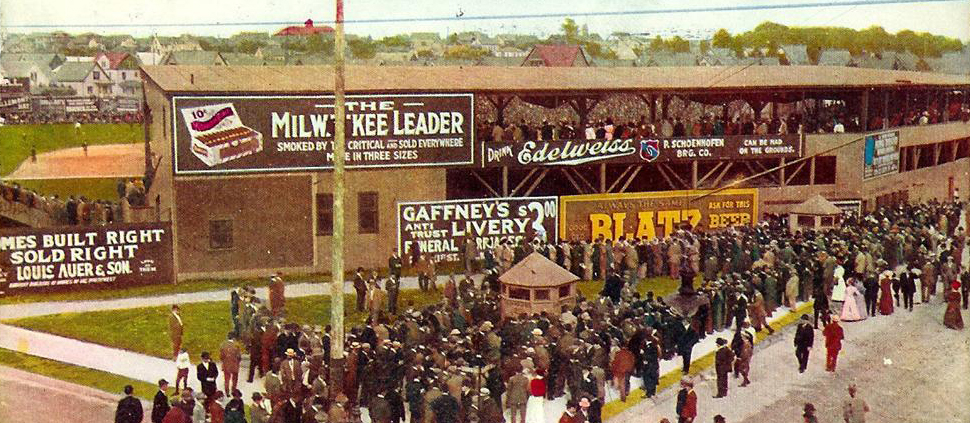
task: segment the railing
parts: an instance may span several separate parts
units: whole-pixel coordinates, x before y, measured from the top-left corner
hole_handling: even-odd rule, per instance
[[[20,202],[9,200],[0,195],[0,215],[12,220],[31,227],[49,227],[59,225],[56,221],[46,210],[29,206]]]

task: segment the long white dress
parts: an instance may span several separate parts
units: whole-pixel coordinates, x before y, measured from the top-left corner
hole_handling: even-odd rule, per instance
[[[848,322],[863,320],[867,318],[864,308],[859,307],[860,302],[859,299],[862,298],[862,293],[858,290],[854,284],[850,284],[846,287],[845,294],[845,300],[840,315],[841,320]]]
[[[544,408],[544,396],[539,396],[531,395],[531,391],[526,406],[526,414],[525,423],[546,423]],[[543,379],[539,376],[536,376],[536,379]],[[530,392],[531,390],[531,382],[530,384]]]

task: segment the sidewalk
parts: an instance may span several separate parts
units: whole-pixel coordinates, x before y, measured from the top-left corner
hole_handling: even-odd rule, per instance
[[[172,304],[181,304],[222,301],[228,301],[230,297],[230,289],[221,290],[173,294],[149,297],[140,297],[104,300],[94,300],[71,302],[42,302],[2,305],[0,309],[0,319],[12,319],[64,313],[77,313],[94,311],[127,309],[160,306]],[[297,283],[287,283],[285,291],[287,298],[294,298],[330,294],[330,283]],[[403,277],[401,281],[401,289],[418,289],[417,277]],[[268,287],[256,288],[257,297],[268,298]],[[344,285],[344,293],[351,294],[355,292],[351,281],[347,281]],[[437,283],[440,287],[447,281],[448,275],[438,276]],[[482,276],[477,274],[473,279],[479,284]]]

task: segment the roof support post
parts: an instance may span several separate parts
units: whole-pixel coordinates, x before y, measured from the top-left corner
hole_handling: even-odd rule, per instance
[[[665,121],[668,117],[669,105],[671,99],[669,94],[665,94],[661,96],[661,113],[662,111],[661,118]]]
[[[781,158],[780,160],[779,175],[780,186],[783,187],[787,186],[787,182],[785,172],[786,164],[786,160],[785,158]]]
[[[605,193],[607,192],[606,188],[606,164],[604,164],[606,163],[600,164],[600,173],[599,177],[600,187],[599,189],[600,193]]]
[[[868,131],[869,101],[869,89],[863,89],[861,96],[861,102],[859,114],[860,114],[860,124],[863,132]]]
[[[883,118],[883,125],[882,129],[887,129],[889,126],[889,104],[890,92],[887,88],[884,93]]]
[[[815,168],[816,170],[815,162],[816,156],[812,156],[810,160],[809,161],[809,186],[814,186],[815,184]]]
[[[943,111],[943,122],[949,122],[949,106],[950,94],[950,90],[946,90],[944,94]]]
[[[502,193],[503,197],[507,197],[509,195],[508,176],[508,166],[503,166],[502,169]]]
[[[691,180],[691,189],[697,190],[698,186],[698,160],[693,160],[691,164],[691,173],[692,171]]]
[[[909,118],[910,108],[910,100],[911,95],[910,90],[906,89],[907,90],[904,90],[905,97],[904,102],[904,107],[903,114],[904,122],[905,124],[905,120]]]
[[[509,96],[503,96],[498,95],[494,96],[485,96],[496,108],[497,113],[496,118],[496,122],[504,127],[505,126],[504,117],[504,112],[507,107],[511,101],[513,97]]]

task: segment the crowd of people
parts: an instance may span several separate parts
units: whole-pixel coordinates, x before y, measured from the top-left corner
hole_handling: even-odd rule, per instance
[[[52,124],[73,123],[77,122],[84,123],[130,123],[128,124],[141,123],[145,120],[142,112],[119,112],[96,112],[74,113],[47,113],[43,112],[25,113],[10,113],[3,116],[3,124]]]
[[[617,96],[604,100],[609,117],[591,112],[586,125],[580,125],[574,112],[568,106],[549,109],[519,101],[506,110],[504,125],[494,119],[481,119],[476,134],[481,142],[510,142],[562,140],[604,140],[653,137],[686,137],[740,135],[770,135],[857,132],[882,129],[884,125],[883,116],[871,116],[867,124],[868,129],[863,128],[859,115],[851,113],[844,101],[813,102],[811,106],[800,110],[789,105],[780,113],[773,113],[767,118],[764,113],[757,113],[749,107],[730,107],[727,115],[718,108],[717,113],[712,113],[709,106],[685,104],[675,110],[669,110],[665,119],[658,113],[654,121],[649,118],[649,105],[636,96]],[[888,116],[888,127],[936,124],[944,121],[944,108],[948,108],[947,113],[950,120],[970,121],[970,108],[955,100],[946,107],[937,102],[921,107],[914,105],[908,110],[896,110]]]
[[[358,310],[366,314],[365,323],[348,330],[344,360],[331,357],[330,327],[304,325],[287,319],[284,282],[278,273],[272,277],[265,302],[249,287],[234,289],[229,300],[233,325],[216,358],[204,351],[195,373],[201,393],[187,386],[191,364],[182,343],[183,323],[176,305],[169,319],[178,396],[170,400],[167,381],[161,381],[151,421],[169,423],[194,422],[241,422],[242,400],[236,385],[244,356],[249,356],[248,381],[262,380],[263,392],[253,394],[248,422],[359,422],[364,409],[372,422],[415,422],[438,423],[479,422],[546,423],[544,401],[565,397],[567,406],[561,421],[571,423],[601,423],[603,405],[616,394],[625,402],[633,378],[639,378],[648,398],[657,394],[662,360],[681,359],[684,378],[676,410],[678,421],[692,422],[699,406],[690,373],[692,350],[702,337],[716,336],[715,369],[718,397],[728,396],[728,376],[733,373],[743,387],[753,382],[750,373],[756,332],[773,330],[765,319],[780,308],[794,309],[801,300],[814,300],[814,317],[804,316],[796,328],[795,353],[800,371],[805,370],[820,322],[826,350],[826,370],[835,372],[844,332],[840,323],[892,312],[894,305],[911,308],[911,285],[919,282],[924,304],[944,285],[947,328],[962,329],[960,303],[966,309],[970,272],[962,266],[966,237],[961,222],[962,203],[929,203],[886,208],[860,216],[849,216],[835,229],[791,233],[779,220],[767,220],[757,225],[704,234],[681,228],[663,239],[571,241],[547,244],[538,239],[479,252],[466,266],[469,274],[483,268],[485,278],[449,277],[441,289],[442,301],[425,307],[398,303],[401,267],[413,265],[396,254],[389,259],[390,275],[384,280],[359,268],[353,278]],[[564,306],[561,312],[501,317],[498,274],[535,251],[585,279],[606,279],[598,298],[578,297],[574,306]],[[643,296],[636,288],[641,278],[660,275],[670,276],[692,287],[697,274],[702,281],[694,294],[703,300],[694,313],[686,312],[649,291]],[[878,291],[876,311],[866,301]],[[216,385],[221,367],[224,386]]]
[[[84,196],[73,196],[63,199],[57,195],[43,195],[31,189],[22,187],[16,182],[0,181],[0,197],[7,201],[7,205],[19,205],[27,209],[40,211],[48,215],[56,225],[94,225],[98,226],[113,223],[131,221],[131,207],[146,206],[146,190],[141,178],[119,180],[117,185],[118,199],[114,201],[99,199],[89,199]]]

